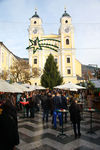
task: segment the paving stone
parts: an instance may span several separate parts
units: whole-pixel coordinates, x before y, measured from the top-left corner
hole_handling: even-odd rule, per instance
[[[70,121],[70,117],[68,113],[68,122],[66,123],[64,123],[64,133],[68,135],[67,136],[57,137],[58,134],[61,133],[61,128],[57,119],[57,129],[54,129],[52,124],[51,122],[52,118],[53,117],[49,116],[49,121],[48,123],[44,122],[43,124],[42,119],[42,112],[40,111],[39,113],[38,111],[34,118],[22,118],[23,114],[19,113],[18,120],[18,125],[20,138],[21,142],[20,143],[17,147],[16,150],[67,150],[65,149],[72,150],[100,150],[100,115],[99,115],[95,113],[93,116],[93,132],[94,130],[95,134],[87,134],[87,132],[90,128],[90,117],[88,113],[84,113],[84,120],[81,121],[81,130],[82,136],[79,138],[75,139],[72,125]]]

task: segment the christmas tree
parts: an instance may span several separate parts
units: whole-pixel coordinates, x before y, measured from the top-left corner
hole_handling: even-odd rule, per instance
[[[63,78],[61,76],[59,71],[58,70],[57,63],[56,63],[52,54],[51,53],[48,57],[46,62],[45,65],[44,69],[43,74],[41,77],[41,85],[47,88],[50,88],[51,89],[55,86],[62,84],[63,80]]]

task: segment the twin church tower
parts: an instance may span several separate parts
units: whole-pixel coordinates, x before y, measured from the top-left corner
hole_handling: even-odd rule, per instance
[[[45,65],[46,59],[47,59],[49,54],[51,53],[53,55],[56,62],[58,66],[58,69],[63,78],[64,83],[71,82],[75,83],[79,83],[80,82],[79,79],[82,75],[81,70],[81,66],[80,62],[76,59],[76,52],[74,42],[74,33],[71,17],[65,10],[60,19],[60,27],[57,35],[54,34],[44,35],[44,31],[42,25],[42,21],[40,17],[37,13],[37,11],[35,11],[35,14],[31,17],[30,21],[30,25],[28,30],[29,32],[29,50],[28,48],[29,56],[29,62],[30,66],[39,68],[42,72]],[[31,80],[32,83],[36,85],[40,85],[40,77],[36,78]]]

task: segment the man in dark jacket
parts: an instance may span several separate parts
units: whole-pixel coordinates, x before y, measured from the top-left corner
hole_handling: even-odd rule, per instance
[[[81,121],[80,113],[80,109],[79,105],[74,101],[76,100],[72,100],[71,106],[69,107],[70,115],[70,119],[72,122],[75,136],[76,139],[78,135],[80,137],[81,136],[80,129],[80,119]],[[76,125],[77,125],[78,133],[77,133],[76,129]]]
[[[62,103],[62,109],[68,110],[66,109],[68,109],[67,106],[67,100],[65,96],[63,95],[61,95]],[[67,121],[67,112],[64,113],[65,117],[65,124]],[[61,94],[62,94],[62,93],[61,92]]]
[[[59,112],[56,111],[62,108],[62,101],[61,92],[59,91],[57,91],[56,95],[53,99],[54,103],[54,107],[53,118],[54,128],[57,128],[56,120],[58,115],[59,120],[59,124],[62,125],[62,114],[63,113]]]
[[[33,94],[29,101],[30,114],[30,118],[34,118],[35,114],[35,108],[36,98],[35,94]]]
[[[44,95],[42,97],[42,102],[43,116],[43,123],[46,118],[46,122],[48,122],[48,117],[50,109],[50,99],[49,99],[47,94],[45,92]]]

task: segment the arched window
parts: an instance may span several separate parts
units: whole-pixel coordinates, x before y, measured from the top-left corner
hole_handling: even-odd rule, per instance
[[[71,68],[67,69],[67,74],[71,74],[71,69],[69,69]]]
[[[69,45],[69,39],[66,39],[66,45]]]
[[[34,64],[37,64],[37,58],[34,59]]]
[[[70,57],[68,55],[67,59],[67,63],[70,63]]]
[[[38,22],[34,21],[34,25],[35,24]]]

